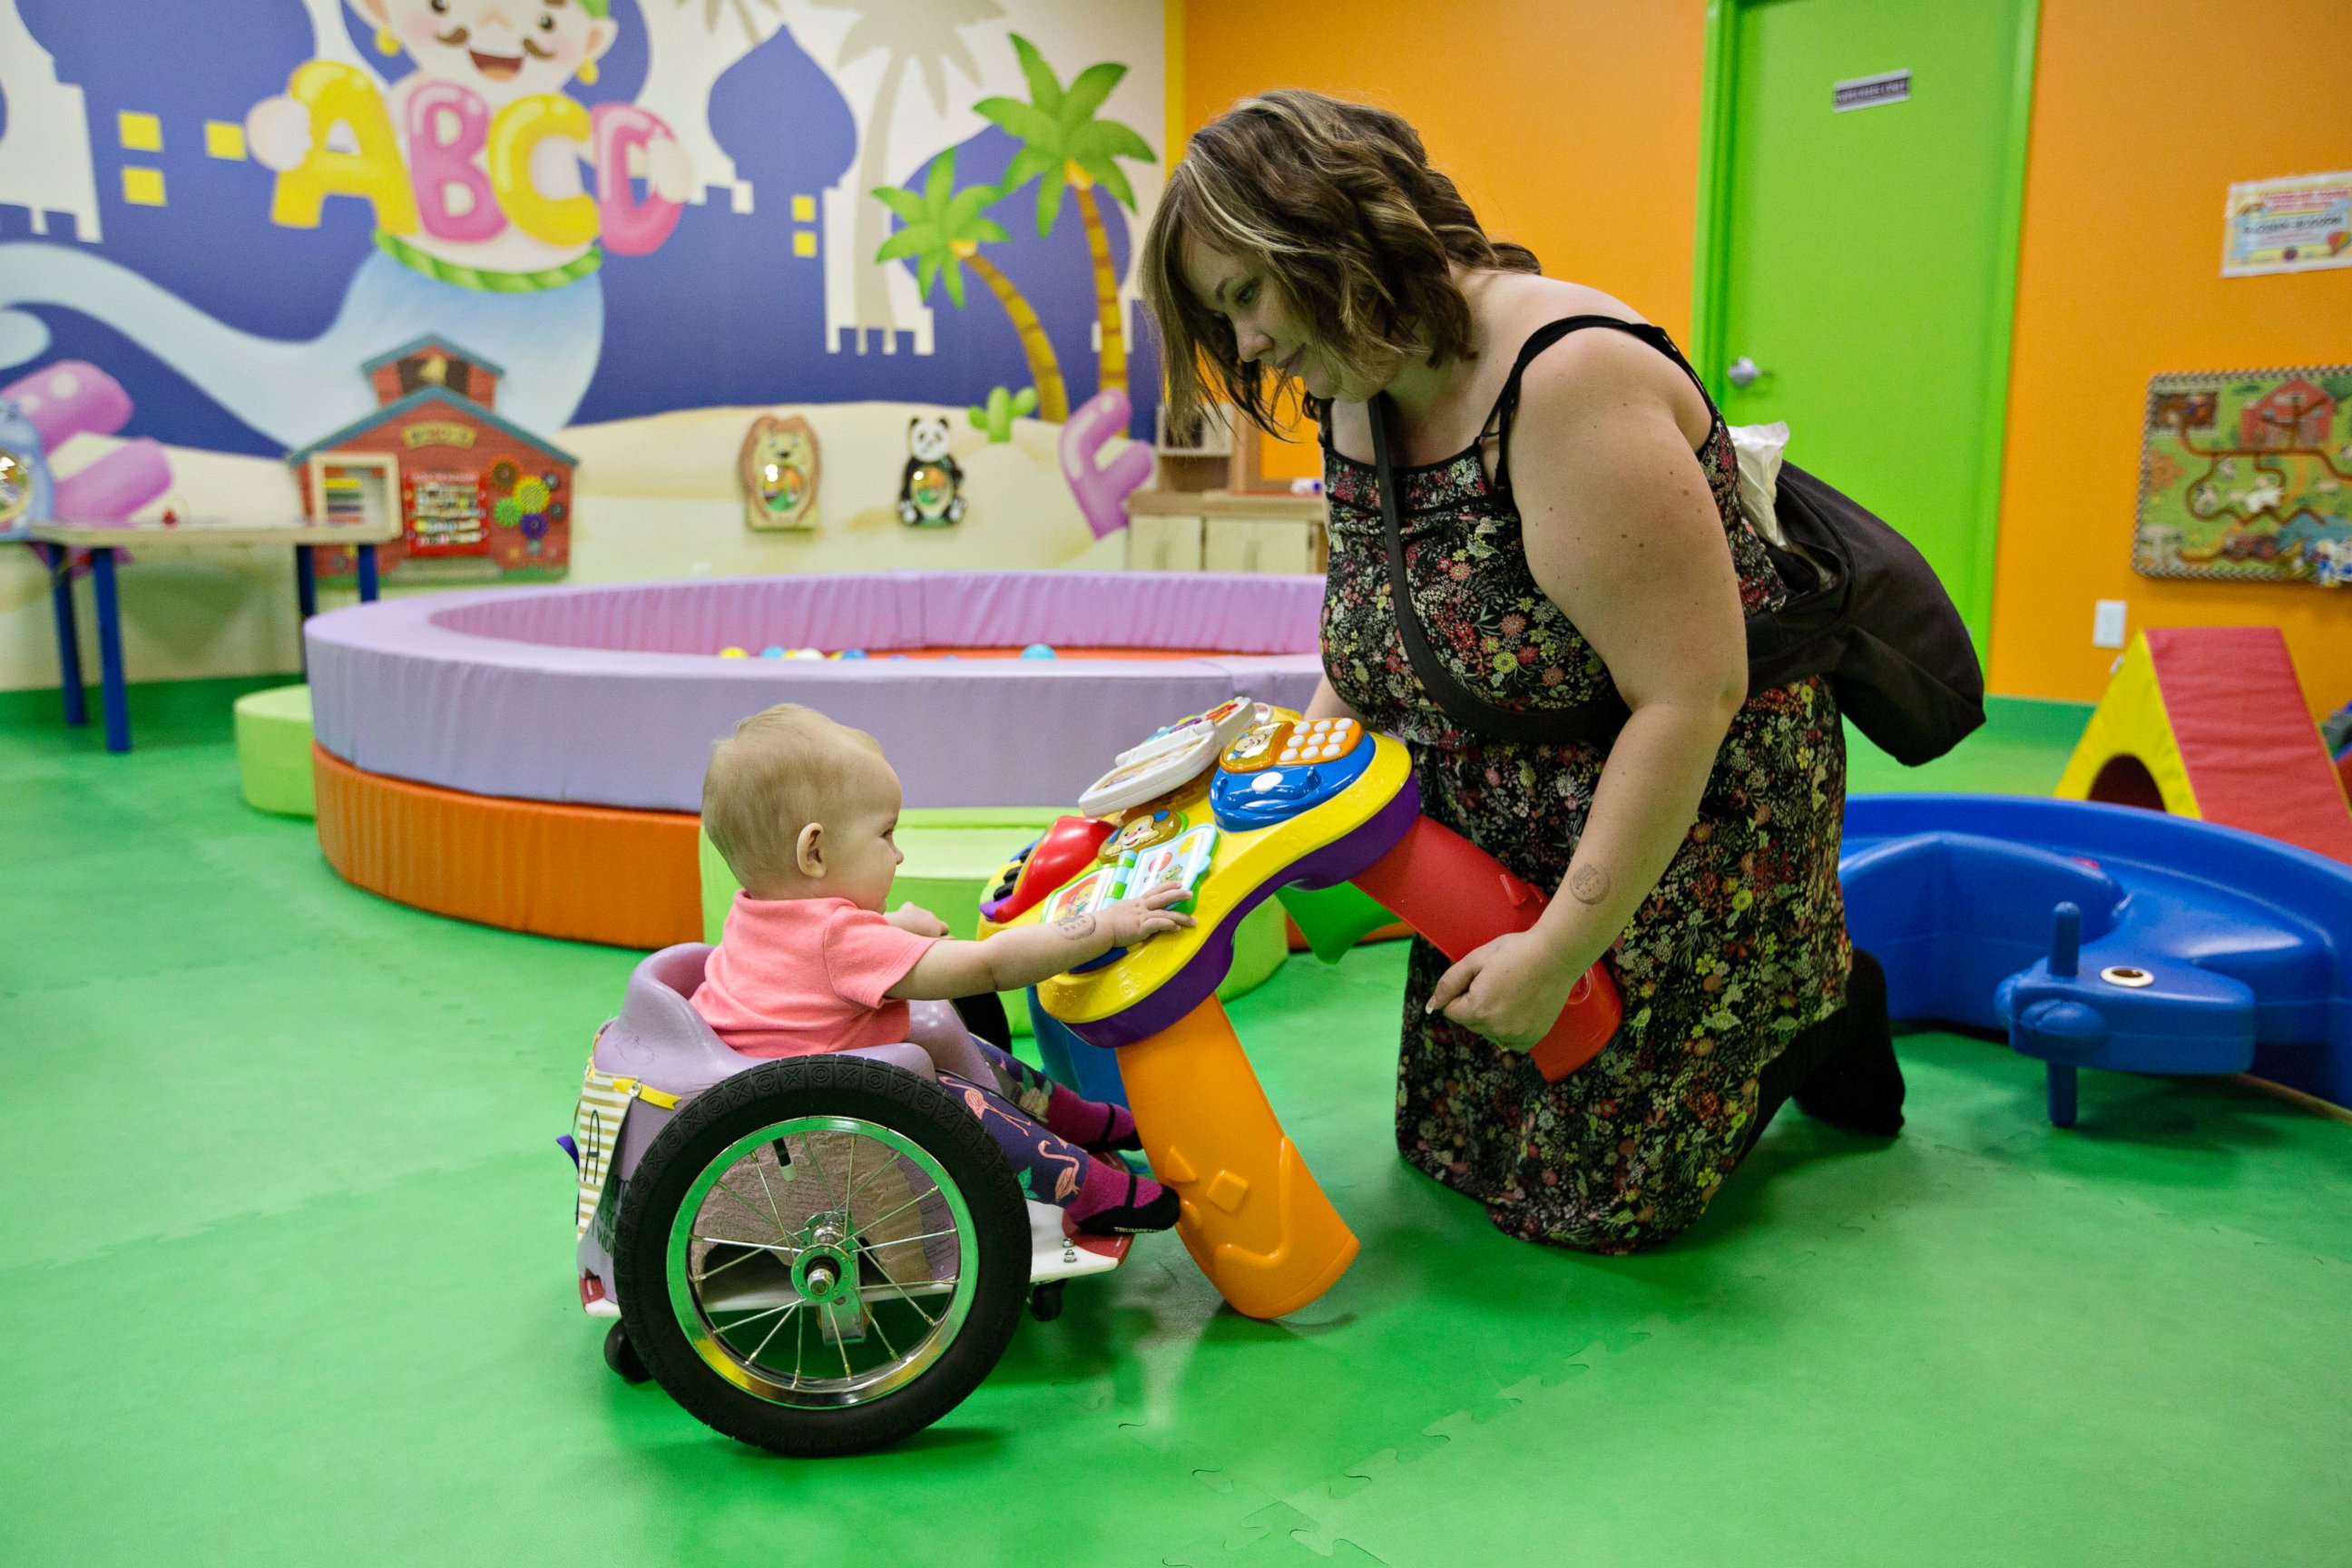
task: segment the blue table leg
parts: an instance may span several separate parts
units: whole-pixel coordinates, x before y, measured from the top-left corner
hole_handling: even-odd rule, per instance
[[[1126,1107],[1128,1103],[1115,1051],[1089,1045],[1042,1007],[1034,986],[1027,994],[1033,1034],[1047,1073],[1083,1097]]]
[[[2048,1120],[2055,1127],[2072,1127],[2077,1120],[2077,1068],[2071,1065],[2052,1062],[2047,1064],[2048,1100]]]
[[[110,752],[127,752],[131,746],[116,583],[116,551],[110,546],[91,550],[100,658],[102,700],[107,750]]]
[[[374,603],[379,597],[377,569],[376,547],[373,543],[362,543],[356,548],[358,599],[362,603]]]
[[[311,546],[297,545],[295,552],[299,610],[297,635],[299,667],[307,681],[307,637],[303,629],[307,621],[317,614],[317,587],[315,565]]]
[[[67,726],[80,727],[88,724],[88,710],[79,655],[77,614],[73,597],[70,552],[63,547],[42,544],[35,547],[51,573],[64,718]]]

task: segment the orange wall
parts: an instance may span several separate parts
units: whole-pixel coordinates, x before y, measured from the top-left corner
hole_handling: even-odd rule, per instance
[[[2129,567],[2146,384],[2153,374],[2352,362],[2352,269],[2237,279],[2220,276],[2226,186],[2232,182],[2352,168],[2352,4],[2331,0],[2043,0],[2025,208],[1989,683],[2002,692],[2086,700],[2099,696],[2115,654],[2089,644],[2095,599],[2126,599],[2130,626],[2270,624],[2284,627],[2314,711],[2324,713],[2352,699],[2352,591],[2163,581],[2136,575]],[[2216,91],[2215,61],[2262,58],[2306,62],[2308,90]]]
[[[2352,95],[2338,89],[2352,50],[2352,5],[2328,0],[2042,0],[1989,679],[2004,694],[2095,700],[2115,654],[2089,645],[2094,601],[2125,598],[2131,625],[2275,624],[2284,627],[2315,712],[2352,700],[2352,592],[2162,582],[2128,569],[2145,385],[2158,373],[2352,361],[2352,270],[2223,280],[2219,274],[2224,194],[2230,182],[2352,167]],[[1530,244],[1551,273],[1612,289],[1681,336],[1690,306],[1704,0],[1457,0],[1448,6],[1312,0],[1181,0],[1180,87],[1171,107],[1187,132],[1253,89],[1291,84],[1387,104],[1412,121],[1493,232]],[[2273,57],[2315,63],[2304,89],[2222,86],[2213,60]],[[1311,447],[1269,454],[1269,473],[1314,472]]]
[[[1303,87],[1395,110],[1418,127],[1435,163],[1455,180],[1490,233],[1530,247],[1552,274],[1609,289],[1680,337],[1685,335],[1690,309],[1705,0],[1456,0],[1449,5],[1328,0],[1183,0],[1181,100],[1186,134],[1247,94],[1276,87]],[[1265,470],[1275,476],[1320,472],[1309,444],[1268,451]]]

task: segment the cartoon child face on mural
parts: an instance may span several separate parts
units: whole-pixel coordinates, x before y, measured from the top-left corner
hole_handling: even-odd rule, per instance
[[[379,50],[387,37],[407,52],[423,71],[441,79],[466,82],[495,105],[529,94],[562,94],[574,76],[594,80],[594,62],[611,47],[617,31],[604,6],[583,4],[582,0],[351,0],[352,9],[380,29]]]
[[[662,246],[698,188],[693,163],[665,121],[644,105],[618,100],[583,105],[571,85],[592,83],[620,33],[609,0],[341,0],[374,43],[361,65],[320,54],[293,68],[285,91],[253,106],[244,122],[249,156],[276,174],[267,216],[283,228],[317,228],[330,204],[364,203],[373,215],[375,245],[353,274],[335,319],[323,333],[298,343],[256,337],[192,315],[185,306],[118,270],[87,268],[62,298],[110,321],[256,429],[299,447],[375,406],[362,364],[421,336],[433,336],[503,367],[499,411],[529,430],[553,431],[568,422],[597,370],[604,319],[600,268],[609,256],[642,256]],[[331,26],[332,11],[313,3],[313,25]]]
[[[376,50],[388,58],[405,51],[417,67],[383,91],[363,70],[320,59],[297,69],[286,95],[257,104],[246,121],[254,158],[280,174],[271,216],[290,226],[310,226],[326,195],[359,195],[373,202],[384,250],[432,277],[510,293],[563,286],[593,267],[598,247],[634,255],[657,247],[694,189],[693,171],[674,136],[649,112],[631,105],[603,104],[593,113],[568,95],[571,82],[591,82],[617,34],[607,0],[346,0],[353,13],[373,27]],[[625,176],[633,155],[641,156],[650,190],[641,200]]]

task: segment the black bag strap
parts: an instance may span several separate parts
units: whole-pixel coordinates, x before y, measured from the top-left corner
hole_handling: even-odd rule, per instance
[[[1400,505],[1387,433],[1391,399],[1383,392],[1375,395],[1368,407],[1383,521],[1394,618],[1409,660],[1429,697],[1457,730],[1519,743],[1542,744],[1606,741],[1620,729],[1632,711],[1614,689],[1573,708],[1530,710],[1498,707],[1467,689],[1443,666],[1430,644],[1412,596],[1407,577]],[[1532,355],[1523,351],[1522,364]]]
[[[1574,331],[1594,327],[1616,330],[1636,338],[1669,359],[1685,373],[1700,394],[1713,421],[1720,424],[1720,416],[1703,382],[1664,331],[1653,324],[1590,313],[1559,319],[1538,328],[1523,344],[1485,429],[1495,429],[1500,443],[1494,482],[1498,491],[1509,489],[1507,468],[1509,432],[1525,372],[1538,356]]]

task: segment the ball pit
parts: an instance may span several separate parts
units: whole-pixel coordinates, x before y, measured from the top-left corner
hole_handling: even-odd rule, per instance
[[[381,601],[318,616],[305,627],[320,766],[339,781],[319,820],[322,847],[346,877],[404,901],[521,929],[601,941],[646,942],[641,918],[614,936],[617,905],[649,898],[646,867],[658,860],[686,890],[651,901],[698,910],[691,832],[709,745],[749,714],[779,701],[800,701],[875,735],[892,757],[910,808],[1066,806],[1139,731],[1240,692],[1303,707],[1321,673],[1317,644],[1322,579],[1208,574],[900,572],[614,585],[506,588]],[[562,872],[588,834],[608,843],[644,818],[627,875],[603,879]],[[803,649],[801,656],[715,657],[715,649]],[[481,878],[507,879],[499,898],[481,897]],[[541,895],[557,883],[573,890],[559,909]],[[1052,658],[1021,657],[1033,644],[1055,649]],[[698,917],[667,941],[697,937]]]

